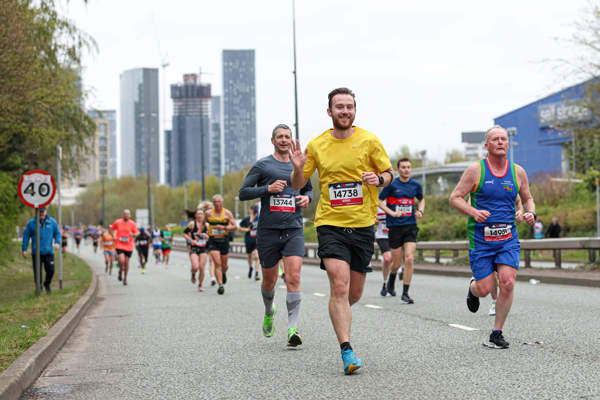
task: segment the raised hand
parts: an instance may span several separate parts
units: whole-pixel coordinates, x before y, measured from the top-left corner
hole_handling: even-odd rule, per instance
[[[307,158],[307,149],[303,153],[298,139],[297,141],[290,140],[289,150],[290,158],[294,168],[299,169],[303,169],[305,163]]]

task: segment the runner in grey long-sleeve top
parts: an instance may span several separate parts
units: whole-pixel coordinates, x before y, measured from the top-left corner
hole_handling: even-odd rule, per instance
[[[271,142],[274,146],[274,153],[257,161],[247,174],[239,193],[239,199],[243,201],[261,198],[261,208],[258,225],[257,246],[259,257],[263,270],[263,280],[261,289],[265,310],[262,329],[265,337],[273,337],[274,330],[273,319],[275,308],[273,303],[277,278],[279,261],[283,258],[287,289],[286,303],[288,312],[288,330],[287,343],[289,347],[303,344],[297,328],[301,300],[300,283],[300,274],[304,249],[304,238],[301,208],[306,208],[312,199],[313,194],[310,180],[299,192],[292,187],[290,178],[293,168],[289,156],[289,144],[291,140],[291,130],[287,125],[279,124],[273,130]]]

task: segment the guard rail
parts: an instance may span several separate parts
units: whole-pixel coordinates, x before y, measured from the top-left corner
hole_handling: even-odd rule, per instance
[[[562,267],[562,256],[561,252],[564,250],[588,250],[588,261],[595,262],[597,258],[597,254],[600,250],[600,237],[582,237],[580,238],[533,239],[520,240],[522,250],[524,254],[525,267],[531,267],[531,252],[535,250],[552,250],[556,269]],[[454,258],[459,257],[460,251],[468,250],[468,241],[428,241],[417,243],[417,255],[418,259],[423,259],[424,251],[434,251],[435,255],[435,262],[439,264],[442,250],[451,250]],[[305,243],[305,257],[313,259],[318,259],[317,253],[318,243]],[[243,243],[239,242],[230,242],[230,252],[234,254],[245,254],[245,247]],[[173,245],[174,249],[181,250],[186,250],[185,238],[180,237],[175,237]],[[380,253],[376,245],[375,249],[374,259],[379,259]]]

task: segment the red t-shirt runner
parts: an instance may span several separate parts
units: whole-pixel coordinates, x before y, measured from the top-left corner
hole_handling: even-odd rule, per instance
[[[134,245],[133,235],[137,235],[139,231],[136,224],[133,220],[129,219],[125,222],[122,218],[118,218],[110,227],[111,230],[116,231],[115,245],[116,249],[119,249],[127,251],[133,251]]]

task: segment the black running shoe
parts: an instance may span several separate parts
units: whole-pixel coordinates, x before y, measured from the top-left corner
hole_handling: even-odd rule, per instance
[[[380,293],[381,296],[385,297],[387,294],[386,282],[385,284],[384,282],[381,290]]]
[[[399,281],[403,281],[403,269],[401,269],[399,274],[398,275],[398,279]]]
[[[480,305],[480,301],[478,297],[475,296],[472,292],[470,287],[472,282],[476,280],[472,277],[469,283],[469,286],[468,295],[466,300],[468,308],[472,313],[476,313],[477,312]]]
[[[509,342],[507,342],[504,338],[502,334],[502,331],[493,331],[490,336],[489,341],[487,345],[490,347],[498,349],[504,349],[509,347]]]
[[[224,294],[225,289],[224,288],[222,285],[219,285],[217,292],[220,295]]]
[[[123,272],[119,271],[118,280],[121,281],[122,281],[122,273]]]
[[[248,278],[249,280],[252,276],[253,267],[252,269],[250,266],[248,274]]]
[[[387,289],[387,291],[390,295],[396,297],[395,284],[394,280],[390,280],[392,279],[388,280]]]
[[[401,297],[401,301],[406,304],[414,304],[414,300],[406,293],[403,293]]]
[[[215,286],[216,284],[216,280],[211,280],[211,286]]]
[[[222,274],[222,278],[223,284],[226,284],[227,282],[226,272],[223,271]]]

